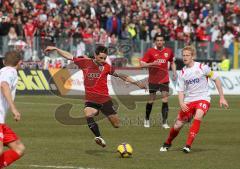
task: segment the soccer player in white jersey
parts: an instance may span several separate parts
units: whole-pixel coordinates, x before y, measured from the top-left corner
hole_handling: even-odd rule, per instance
[[[15,161],[19,159],[23,155],[25,148],[23,144],[20,140],[18,136],[5,124],[5,120],[6,114],[9,107],[13,115],[14,120],[19,121],[21,116],[20,112],[17,109],[14,103],[17,82],[18,80],[17,70],[19,67],[22,61],[22,57],[21,56],[18,52],[14,51],[10,51],[5,54],[4,63],[5,67],[3,67],[0,71],[0,169],[1,169],[8,166]],[[4,151],[4,146],[6,146],[10,149],[5,150]]]
[[[179,132],[186,122],[190,122],[193,119],[188,135],[185,147],[183,148],[183,152],[188,153],[191,151],[191,146],[195,138],[199,131],[201,122],[203,118],[206,114],[210,106],[210,96],[208,84],[208,78],[212,79],[215,83],[216,86],[219,93],[220,99],[219,103],[221,107],[223,106],[228,109],[228,104],[224,97],[221,82],[219,79],[217,74],[212,71],[208,66],[194,61],[195,53],[195,49],[191,46],[186,46],[182,51],[183,61],[185,66],[179,74],[178,76],[178,80],[176,88],[178,92],[179,103],[181,110],[179,111],[177,119],[170,131],[168,138],[160,149],[161,153],[162,152],[168,151],[172,143],[173,139],[177,136]]]

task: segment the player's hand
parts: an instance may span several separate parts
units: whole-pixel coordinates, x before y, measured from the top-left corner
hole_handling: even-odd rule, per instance
[[[173,73],[173,79],[175,82],[177,78],[177,74],[175,73]]]
[[[57,49],[57,48],[53,46],[49,46],[43,51],[46,52],[50,52]]]
[[[150,64],[153,66],[157,66],[160,65],[159,61],[157,60],[156,60]]]
[[[183,112],[185,112],[189,111],[189,109],[187,105],[185,103],[181,103],[180,106]]]
[[[220,107],[224,107],[226,109],[229,107],[228,102],[224,99],[226,98],[220,98],[220,102],[219,100]]]
[[[137,81],[136,84],[140,89],[147,89],[147,87],[146,83],[139,81]]]
[[[13,109],[12,110],[12,111],[14,118],[15,121],[19,121],[21,119],[21,115],[19,111],[15,108]]]

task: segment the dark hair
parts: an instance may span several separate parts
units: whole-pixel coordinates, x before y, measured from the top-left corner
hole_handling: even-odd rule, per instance
[[[18,61],[22,60],[22,56],[20,52],[14,51],[9,51],[5,54],[4,61],[5,66],[15,66],[20,62]]]
[[[164,40],[164,35],[163,37],[162,33],[156,33],[153,39],[155,42],[158,37],[162,37]]]
[[[95,54],[98,55],[101,53],[109,54],[108,53],[108,51],[107,47],[103,46],[104,45],[100,45],[96,47]]]

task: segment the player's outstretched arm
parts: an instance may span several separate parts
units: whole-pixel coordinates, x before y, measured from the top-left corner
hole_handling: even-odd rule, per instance
[[[7,102],[9,105],[10,109],[12,112],[14,116],[14,118],[17,122],[18,120],[19,122],[21,115],[17,109],[13,100],[12,97],[9,85],[8,83],[3,81],[1,84],[1,91],[3,94],[3,95],[7,101]]]
[[[143,61],[140,61],[140,67],[143,68],[147,68],[152,67],[158,65],[160,64],[158,63],[160,62],[156,61],[149,63],[147,63]]]
[[[53,46],[49,46],[43,51],[48,52],[50,52],[56,50],[54,51],[58,51],[56,52],[65,58],[69,60],[72,60],[74,56],[70,53],[66,51],[65,51]]]
[[[219,105],[220,103],[220,107],[224,106],[224,108],[228,108],[229,107],[228,103],[225,98],[224,96],[222,87],[221,82],[219,78],[216,78],[214,81],[216,86],[219,93],[220,98]]]
[[[116,77],[118,77],[123,80],[127,82],[131,83],[138,86],[138,87],[142,89],[146,89],[147,88],[146,84],[140,81],[136,81],[129,76],[125,74],[119,73],[114,72],[112,75]]]

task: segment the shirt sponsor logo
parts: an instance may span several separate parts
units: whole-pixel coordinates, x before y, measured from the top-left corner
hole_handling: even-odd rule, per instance
[[[186,82],[185,80],[186,84],[190,85],[188,84],[194,84],[199,83],[200,79],[199,78],[195,78],[195,79],[186,80]]]
[[[164,59],[157,59],[157,62],[160,63],[166,63],[166,60]]]
[[[100,73],[88,73],[87,76],[89,78],[100,78]]]

